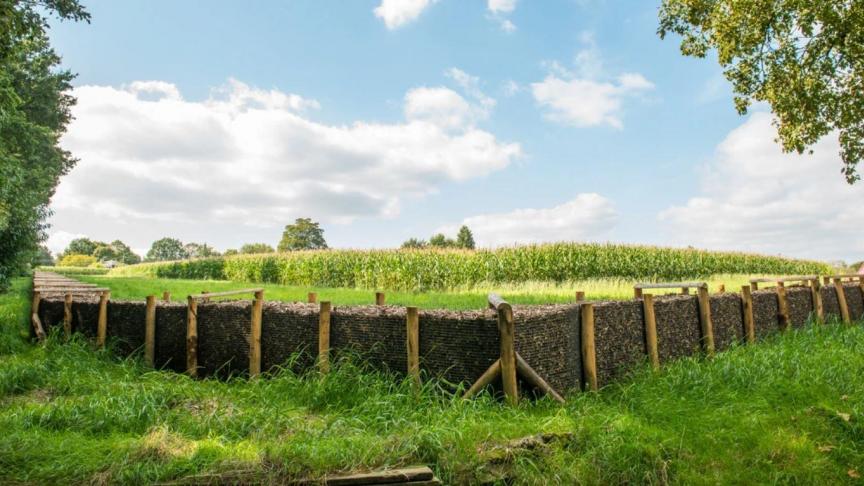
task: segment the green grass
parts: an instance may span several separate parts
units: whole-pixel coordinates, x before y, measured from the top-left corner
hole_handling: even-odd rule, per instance
[[[520,284],[526,281],[559,283],[574,280],[605,278],[632,280],[681,280],[700,279],[721,274],[765,273],[786,275],[828,273],[832,269],[827,263],[753,254],[616,244],[573,243],[555,243],[498,248],[490,250],[342,250],[302,251],[140,264],[112,269],[109,275],[187,279],[206,279],[274,283],[289,285],[418,291],[449,290],[477,287],[488,284]]]
[[[386,291],[387,304],[427,308],[444,308],[460,310],[486,308],[488,292],[496,292],[513,304],[545,304],[574,302],[576,289],[584,291],[588,300],[614,300],[629,299],[633,297],[633,281],[604,279],[561,283],[527,282],[519,284],[487,284],[468,289],[445,292],[420,292]],[[306,287],[209,280],[184,280],[135,277],[74,276],[78,279],[110,288],[114,299],[143,299],[148,295],[156,295],[161,298],[163,291],[170,291],[172,300],[184,301],[187,295],[200,293],[204,290],[212,292],[258,287],[264,288],[266,300],[293,301],[306,302],[308,292],[317,292],[319,301],[330,300],[336,305],[358,305],[374,303],[374,291],[362,289]],[[746,275],[720,275],[708,280],[710,290],[716,290],[722,282],[729,291],[739,290],[754,276]],[[668,292],[677,293],[677,289],[657,290],[657,294]],[[242,295],[233,298],[247,299],[251,297]]]
[[[824,484],[853,483],[848,471],[864,467],[864,327],[832,325],[778,335],[759,345],[735,348],[711,360],[687,359],[665,366],[660,373],[638,368],[630,379],[595,393],[571,393],[565,407],[544,399],[510,408],[486,396],[465,402],[439,391],[432,382],[415,395],[407,382],[367,370],[356,360],[341,361],[329,376],[298,376],[285,371],[261,380],[195,381],[179,374],[147,370],[137,358],[120,359],[80,339],[63,345],[55,334],[44,346],[24,344],[29,281],[18,279],[11,292],[0,297],[0,482],[44,484],[89,482],[138,484],[172,480],[194,474],[251,471],[259,482],[330,472],[422,463],[430,464],[447,484],[471,484],[486,479],[508,477],[516,484],[776,484]],[[561,439],[542,449],[501,450],[509,440],[540,433],[558,433]]]

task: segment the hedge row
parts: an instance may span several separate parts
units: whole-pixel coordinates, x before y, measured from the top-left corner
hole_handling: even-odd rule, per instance
[[[104,275],[109,273],[108,269],[104,268],[82,267],[45,266],[37,267],[37,270],[56,273],[63,275]]]
[[[557,282],[594,278],[618,278],[632,280],[674,280],[709,277],[718,274],[740,273],[759,274],[814,274],[831,272],[826,263],[752,254],[626,245],[561,243],[512,247],[489,250],[331,250],[252,255],[135,265],[113,269],[109,275],[193,279],[211,279],[331,287],[373,288],[399,290],[443,290],[489,283],[516,283],[526,281],[548,281]]]

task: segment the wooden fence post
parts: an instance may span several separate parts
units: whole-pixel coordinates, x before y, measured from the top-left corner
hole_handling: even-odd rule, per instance
[[[259,375],[261,371],[261,344],[264,292],[259,290],[254,293],[254,299],[251,314],[251,319],[249,365],[249,369],[250,377],[255,377]]]
[[[148,366],[153,367],[155,366],[155,332],[156,310],[156,299],[155,295],[148,295],[146,299],[145,326],[145,361]]]
[[[205,297],[201,299],[202,303],[208,303],[210,302],[210,298],[209,297]],[[202,289],[201,294],[207,294],[210,292],[207,290],[203,290]]]
[[[500,339],[500,355],[502,379],[503,387],[508,403],[513,404],[518,403],[519,397],[518,393],[516,367],[515,342],[515,326],[513,316],[512,308],[509,303],[504,302],[497,306],[498,324]]]
[[[313,292],[309,292],[307,295],[307,302],[310,303],[317,303],[317,293]]]
[[[831,284],[831,277],[829,276],[824,276],[823,279],[823,285],[827,286]]]
[[[41,295],[39,291],[34,291],[31,306],[31,322],[38,340],[43,341],[46,337],[41,321],[38,314],[41,300]]]
[[[386,297],[384,292],[376,292],[375,295],[375,304],[378,306],[384,306],[386,301]]]
[[[850,315],[847,302],[845,295],[845,290],[841,278],[835,278],[834,282],[842,320],[846,325],[851,323]]]
[[[784,282],[778,281],[776,285],[776,292],[778,300],[778,315],[780,322],[780,326],[782,330],[787,331],[791,329],[791,327],[786,289]]]
[[[585,292],[583,291],[576,291],[575,294],[575,298],[577,302],[581,302],[585,300]]]
[[[97,344],[100,348],[105,346],[107,334],[107,306],[110,295],[110,291],[103,291],[100,296],[97,329]]]
[[[704,348],[708,357],[713,356],[715,351],[713,331],[713,325],[711,316],[709,294],[707,286],[700,286],[698,289],[698,303],[700,318],[700,323]]]
[[[726,284],[720,284],[718,289],[718,293],[722,294],[726,292],[725,285]]]
[[[754,292],[758,290],[758,283],[754,281],[753,283],[752,281],[749,287],[749,288]]]
[[[593,304],[584,302],[581,306],[581,345],[583,369],[585,381],[586,389],[591,390],[598,390],[598,383],[594,334],[594,315]]]
[[[330,368],[329,358],[330,342],[330,325],[331,303],[327,301],[320,302],[319,313],[319,322],[318,357],[319,369],[322,374],[328,373]]]
[[[171,293],[168,291],[164,291],[163,293],[162,300],[165,302],[170,302],[171,298]]]
[[[688,287],[682,287],[681,290],[681,294],[684,295],[689,295],[690,293],[690,291]]]
[[[652,366],[655,370],[659,369],[660,365],[657,338],[656,319],[652,294],[643,294],[643,304],[646,344],[646,350]]]
[[[824,323],[824,310],[821,293],[821,288],[820,283],[818,277],[810,281],[811,293],[811,298],[813,303],[814,311],[816,317],[817,323],[821,324]]]
[[[752,345],[755,341],[755,328],[753,308],[753,303],[751,291],[751,286],[747,285],[742,286],[743,318],[746,342]]]
[[[643,290],[642,289],[638,287],[634,287],[634,297],[635,299],[639,299],[642,298],[643,294]]]
[[[406,330],[407,368],[408,373],[418,387],[421,384],[419,362],[419,312],[417,307],[408,307],[406,313]]]
[[[64,299],[64,320],[63,322],[65,338],[67,341],[71,338],[72,330],[72,309],[73,297],[71,293],[66,293]]]
[[[187,334],[186,339],[187,369],[187,373],[192,377],[198,377],[197,343],[197,302],[192,295],[187,297]]]

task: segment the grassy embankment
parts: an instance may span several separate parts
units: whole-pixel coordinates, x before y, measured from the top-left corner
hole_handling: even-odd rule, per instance
[[[537,282],[529,282],[518,284],[485,285],[463,290],[419,292],[386,291],[386,302],[391,305],[412,306],[429,309],[442,308],[459,310],[486,308],[488,292],[496,292],[513,304],[545,304],[574,302],[576,289],[584,291],[588,300],[614,300],[629,299],[633,297],[633,281],[602,279],[592,279],[561,284]],[[163,291],[170,291],[172,300],[185,301],[187,295],[200,293],[205,290],[211,292],[258,287],[264,288],[266,300],[306,302],[308,292],[317,292],[319,301],[329,300],[336,305],[361,305],[374,303],[374,291],[364,289],[308,287],[304,286],[235,282],[220,280],[191,280],[141,277],[119,277],[83,275],[72,275],[76,279],[112,289],[112,299],[142,300],[148,295],[156,295],[161,298]],[[721,283],[726,285],[727,291],[737,291],[752,278],[765,275],[720,275],[707,280],[712,291],[716,291]],[[657,291],[657,295],[667,292],[678,293],[675,289]],[[230,298],[247,299],[251,297],[242,295]]]
[[[260,480],[417,463],[429,463],[447,484],[466,484],[508,475],[518,484],[630,483],[715,484],[834,484],[854,481],[864,462],[864,327],[833,324],[780,335],[762,343],[721,353],[714,360],[690,359],[666,365],[660,373],[637,369],[631,379],[595,393],[573,393],[564,407],[545,400],[509,408],[485,396],[466,403],[436,389],[433,383],[415,395],[407,382],[368,371],[351,362],[340,363],[329,376],[296,376],[286,371],[262,380],[194,381],[182,375],[148,370],[136,359],[121,360],[79,339],[64,345],[54,335],[45,346],[26,344],[29,282],[19,278],[10,294],[0,295],[0,475],[0,482],[57,483],[148,483],[204,473],[259,475]],[[539,433],[561,434],[546,447],[500,449],[510,440]]]

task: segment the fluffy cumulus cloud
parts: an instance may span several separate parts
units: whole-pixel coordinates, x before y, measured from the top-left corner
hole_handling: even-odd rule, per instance
[[[401,198],[426,196],[445,181],[461,181],[502,169],[521,155],[520,145],[499,141],[494,135],[476,127],[474,111],[483,109],[445,88],[412,90],[405,96],[405,120],[394,124],[361,122],[345,125],[330,125],[313,121],[309,112],[319,107],[316,101],[276,90],[258,90],[233,79],[202,102],[185,100],[174,84],[159,82],[137,82],[121,88],[106,86],[83,86],[73,90],[78,102],[73,111],[75,118],[61,144],[81,159],[78,165],[61,183],[53,201],[55,228],[84,230],[88,219],[112,220],[143,229],[191,224],[226,225],[233,227],[276,227],[303,215],[329,222],[347,222],[363,216],[391,216],[398,212]]]
[[[438,0],[381,0],[381,2],[373,11],[376,17],[380,18],[384,22],[388,29],[395,29],[400,27],[417,19],[422,13],[427,8]]]
[[[785,154],[775,142],[776,134],[770,114],[761,112],[752,114],[745,123],[731,132],[719,145],[712,160],[705,166],[700,194],[681,205],[668,208],[659,215],[670,234],[670,243],[692,244],[710,248],[722,248],[811,258],[859,260],[864,252],[864,185],[848,186],[840,173],[839,145],[836,137],[827,137],[817,144],[812,155]]]
[[[516,7],[516,0],[487,0],[487,11],[488,9],[490,19],[498,23],[502,30],[508,33],[514,32],[517,28],[515,24],[510,20],[506,16],[512,13]]]
[[[510,212],[479,215],[464,219],[462,223],[468,226],[472,231],[478,244],[483,247],[559,241],[569,241],[602,240],[617,224],[620,215],[612,201],[596,193],[583,193],[560,205],[549,208],[538,208],[518,209]],[[440,229],[447,234],[456,234],[459,224]]]
[[[654,85],[642,75],[638,73],[625,73],[614,76],[607,76],[600,55],[591,33],[583,33],[582,40],[584,47],[576,54],[573,69],[569,69],[558,62],[547,63],[549,73],[544,80],[531,84],[531,91],[535,100],[545,111],[546,119],[579,127],[608,126],[619,129],[623,128],[622,116],[624,100],[642,94],[653,89]]]

